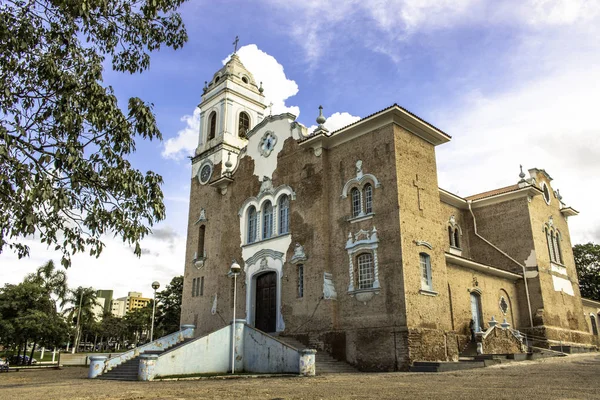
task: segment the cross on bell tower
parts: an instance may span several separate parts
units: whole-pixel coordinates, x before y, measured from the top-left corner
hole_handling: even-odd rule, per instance
[[[232,43],[234,46],[234,50],[233,54],[236,54],[237,50],[238,43],[239,41],[239,37],[236,35],[234,42]]]

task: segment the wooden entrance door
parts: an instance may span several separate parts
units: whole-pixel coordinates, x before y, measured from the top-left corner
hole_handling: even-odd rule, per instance
[[[276,307],[277,275],[275,272],[268,272],[257,277],[256,282],[256,300],[255,327],[264,332],[276,332]]]

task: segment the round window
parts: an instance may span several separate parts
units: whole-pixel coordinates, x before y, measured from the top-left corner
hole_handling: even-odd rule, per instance
[[[242,80],[246,85],[248,82],[248,78],[244,76],[243,78],[242,76]]]
[[[551,199],[549,190],[547,184],[544,182],[542,182],[542,187],[544,199],[547,204],[550,204]]]

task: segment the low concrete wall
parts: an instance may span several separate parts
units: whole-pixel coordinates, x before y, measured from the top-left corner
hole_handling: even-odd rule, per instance
[[[245,320],[236,320],[235,327],[235,355],[234,360],[235,372],[270,373],[290,373],[311,376],[315,374],[315,350],[300,351],[268,335],[245,324]],[[140,380],[152,380],[157,377],[197,374],[223,374],[231,371],[232,355],[231,351],[232,341],[232,324],[202,337],[192,340],[184,345],[160,354],[152,367],[153,371],[140,364]]]
[[[162,376],[196,374],[225,373],[230,370],[231,326],[229,325],[221,329],[205,336],[193,340],[183,346],[165,352],[159,356],[154,369],[155,377]]]
[[[290,346],[247,325],[244,328],[243,367],[244,371],[260,373],[300,373],[299,369],[300,355],[298,351]]]

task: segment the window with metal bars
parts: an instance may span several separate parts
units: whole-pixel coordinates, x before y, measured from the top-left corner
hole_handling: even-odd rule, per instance
[[[279,234],[284,234],[289,232],[289,206],[290,204],[288,195],[283,195],[279,201]]]
[[[371,185],[372,184],[366,184],[363,189],[364,198],[365,206],[365,214],[369,214],[373,212],[373,207],[372,202],[373,198],[372,193],[373,195],[373,189]]]
[[[302,298],[304,293],[304,266],[303,264],[299,264],[298,266],[297,264],[298,278],[298,291],[297,296],[298,298]]]
[[[361,197],[360,192],[357,188],[353,188],[351,192],[352,210],[352,217],[356,217],[360,215],[361,211]]]
[[[267,239],[272,237],[273,229],[273,208],[271,202],[267,201],[263,208],[263,239]]]
[[[256,241],[257,221],[257,217],[256,208],[253,206],[251,206],[248,212],[248,221],[247,228],[248,226],[247,239],[247,243],[252,243]]]
[[[421,253],[419,254],[421,273],[421,288],[427,290],[433,290],[432,285],[432,276],[431,271],[430,256],[426,253]]]
[[[367,289],[373,287],[374,275],[373,257],[371,253],[363,253],[357,256],[358,272],[358,289]]]

